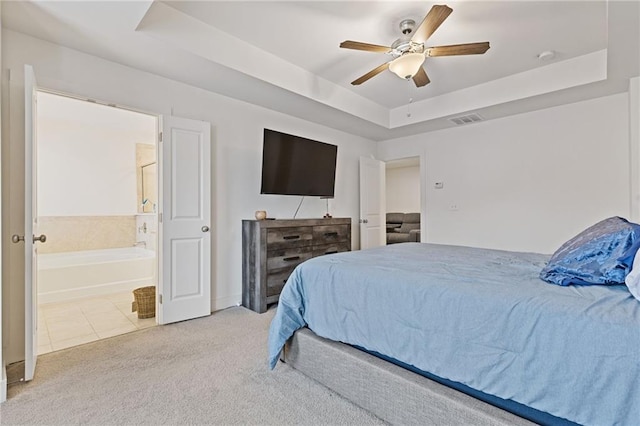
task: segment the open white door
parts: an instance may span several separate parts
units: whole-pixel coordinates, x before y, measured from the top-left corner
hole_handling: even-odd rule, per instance
[[[209,228],[211,221],[211,156],[210,123],[173,117],[163,117],[160,156],[161,192],[162,196],[160,216],[161,250],[161,267],[158,296],[158,323],[165,324],[205,316],[211,314],[211,233]]]
[[[33,380],[37,358],[37,327],[38,323],[37,316],[37,252],[36,241],[43,242],[47,239],[44,235],[36,237],[38,233],[37,220],[37,204],[36,151],[37,85],[33,68],[25,64],[24,84],[25,88],[25,222],[24,237],[13,236],[13,241],[17,242],[23,237],[25,246],[25,377],[26,381]]]
[[[372,158],[360,157],[360,227],[361,249],[386,245],[385,197],[385,166],[384,162]]]

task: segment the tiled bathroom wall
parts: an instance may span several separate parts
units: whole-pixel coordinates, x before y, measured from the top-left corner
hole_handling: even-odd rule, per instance
[[[47,236],[46,243],[38,245],[38,252],[42,254],[74,251],[93,250],[110,248],[131,247],[136,243],[136,216],[69,216],[39,217],[39,233]]]
[[[157,216],[152,214],[138,214],[136,217],[136,241],[139,245],[143,242],[142,246],[150,250],[155,250],[157,242]]]

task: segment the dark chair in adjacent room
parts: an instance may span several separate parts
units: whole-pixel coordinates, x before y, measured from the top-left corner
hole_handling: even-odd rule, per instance
[[[391,244],[405,242],[420,242],[420,213],[387,213],[386,217],[387,239],[387,244]]]

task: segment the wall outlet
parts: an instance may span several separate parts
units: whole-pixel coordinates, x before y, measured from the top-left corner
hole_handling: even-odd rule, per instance
[[[436,182],[434,186],[436,190],[437,189],[443,189],[443,187],[444,183],[442,182]]]
[[[455,203],[449,205],[449,210],[452,211],[457,211],[459,210],[459,206]]]

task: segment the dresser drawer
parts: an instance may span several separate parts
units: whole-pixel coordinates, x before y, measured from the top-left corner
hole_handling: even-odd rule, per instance
[[[323,255],[328,254],[332,254],[340,252],[350,251],[350,247],[348,243],[344,242],[339,243],[327,244],[318,246],[314,246],[313,253],[314,257]]]
[[[270,250],[267,257],[267,284],[266,293],[267,297],[279,294],[281,291],[286,281],[297,265],[313,257],[313,253],[310,246],[288,249]]]
[[[292,269],[299,264],[311,258],[313,254],[311,247],[302,247],[298,248],[274,250],[269,250],[267,256],[267,269],[269,273],[276,272],[281,269],[286,268]]]
[[[291,227],[287,228],[267,229],[267,250],[270,250],[278,248],[300,247],[312,244],[313,236],[312,227]]]
[[[331,243],[336,242],[347,241],[349,237],[349,225],[323,225],[319,226],[313,226],[313,237],[314,245]]]
[[[288,278],[296,267],[290,267],[292,268],[284,269],[277,273],[268,274],[267,281],[266,296],[269,297],[274,295],[278,295],[282,290]]]

